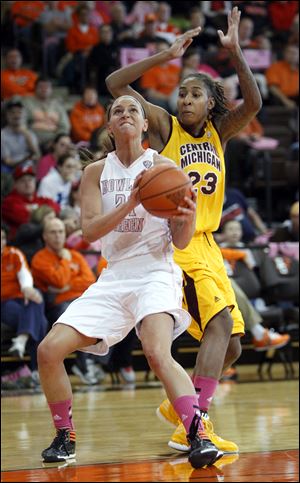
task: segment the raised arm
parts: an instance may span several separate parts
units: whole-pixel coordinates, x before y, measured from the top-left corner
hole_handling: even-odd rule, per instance
[[[118,70],[109,75],[106,79],[106,86],[114,98],[124,95],[130,95],[138,99],[145,109],[146,115],[149,122],[149,131],[148,131],[151,147],[159,151],[163,148],[168,139],[170,131],[169,117],[169,113],[160,107],[146,101],[142,95],[130,87],[130,84],[137,80],[147,71],[153,67],[182,56],[192,42],[193,38],[200,33],[201,27],[190,30],[179,36],[173,44],[168,49],[137,62],[133,63]]]
[[[241,12],[235,6],[232,11],[228,14],[228,31],[226,35],[220,30],[218,32],[222,46],[229,50],[233,64],[237,73],[243,100],[238,106],[227,114],[223,116],[217,124],[223,145],[232,137],[236,135],[242,128],[246,126],[262,107],[262,99],[255,79],[244,57],[238,42],[238,31]]]

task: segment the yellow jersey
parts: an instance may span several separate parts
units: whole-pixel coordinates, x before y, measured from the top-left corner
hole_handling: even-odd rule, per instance
[[[180,125],[176,117],[171,115],[172,119],[171,134],[167,144],[160,154],[174,160],[178,166],[182,168],[191,178],[193,186],[197,193],[196,228],[195,234],[199,233],[216,231],[218,229],[221,217],[224,199],[225,181],[225,168],[224,155],[219,135],[211,121],[207,121],[204,133],[201,137],[194,137],[185,131]]]

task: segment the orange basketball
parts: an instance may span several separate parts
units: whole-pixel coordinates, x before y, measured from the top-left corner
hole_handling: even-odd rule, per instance
[[[141,203],[148,212],[155,216],[163,218],[168,218],[177,213],[177,207],[185,204],[184,199],[185,196],[191,197],[191,190],[192,184],[189,176],[174,164],[163,163],[154,166],[148,170],[143,174],[139,184],[139,192]]]

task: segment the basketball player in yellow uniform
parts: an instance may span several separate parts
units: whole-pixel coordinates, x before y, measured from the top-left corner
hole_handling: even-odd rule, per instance
[[[231,365],[241,354],[240,336],[244,333],[244,323],[236,302],[232,288],[226,273],[221,253],[213,238],[213,232],[218,229],[221,216],[224,197],[225,177],[224,151],[228,140],[239,132],[259,111],[262,103],[260,93],[252,73],[244,58],[238,42],[238,30],[241,12],[235,6],[228,16],[228,30],[225,36],[222,31],[217,31],[223,48],[228,49],[237,74],[243,99],[239,105],[232,110],[228,110],[222,86],[208,75],[199,73],[191,74],[180,82],[177,105],[178,117],[172,116],[164,109],[148,102],[137,92],[132,89],[129,84],[135,81],[144,73],[155,66],[182,56],[193,40],[201,31],[200,27],[189,31],[178,37],[174,43],[164,51],[120,69],[106,78],[108,88],[114,97],[127,94],[135,96],[144,107],[149,124],[148,130],[150,146],[162,154],[174,160],[191,178],[197,193],[197,221],[195,235],[186,249],[175,251],[175,260],[182,269],[184,276],[184,294],[188,309],[194,320],[189,330],[192,335],[201,342],[193,375],[193,381],[199,396],[199,405],[202,412],[202,421],[209,437],[218,448],[229,453],[238,453],[238,446],[233,442],[224,440],[215,434],[207,413],[223,369]],[[189,447],[183,427],[167,399],[158,408],[157,413],[160,417],[178,426],[169,443],[170,447],[183,451],[189,451]]]

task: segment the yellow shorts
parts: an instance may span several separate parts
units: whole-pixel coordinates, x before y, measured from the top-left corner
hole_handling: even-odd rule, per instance
[[[225,308],[228,307],[231,312],[233,320],[233,325],[232,334],[244,334],[244,323],[242,315],[238,308],[234,292],[229,279],[227,275],[221,251],[215,242],[212,233],[202,233],[194,236],[187,248],[183,250],[179,250],[175,249],[174,258],[175,262],[180,266],[183,272],[184,283],[183,294],[184,303],[183,308],[188,310],[193,319],[188,331],[193,337],[200,341],[206,326],[211,319]]]

